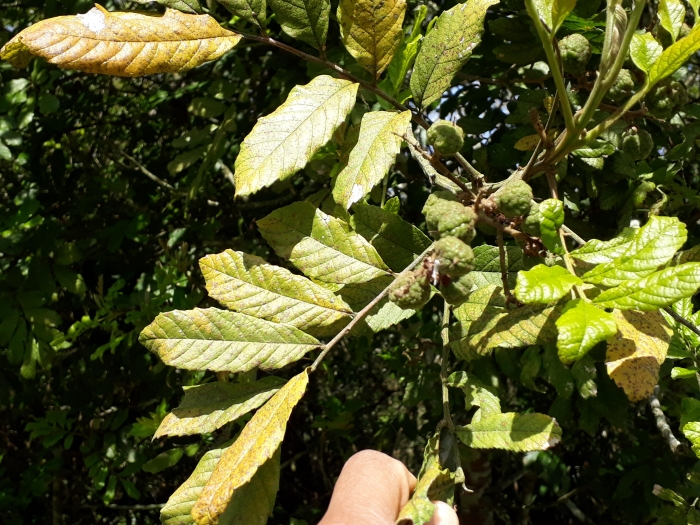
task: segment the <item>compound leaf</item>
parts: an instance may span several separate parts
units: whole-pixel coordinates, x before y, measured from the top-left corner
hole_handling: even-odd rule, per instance
[[[657,382],[660,368],[666,357],[672,335],[672,331],[660,311],[645,312],[613,310],[613,314],[619,330],[614,339],[608,340],[606,363],[608,374],[625,393],[632,402],[642,401],[650,396]]]
[[[166,364],[185,369],[242,372],[258,368],[265,370],[279,369],[299,359],[309,352],[319,347],[319,341],[291,326],[275,323],[244,314],[209,308],[186,311],[175,311],[159,314],[153,322],[142,331],[139,340],[144,346],[158,355]]]
[[[267,263],[263,258],[227,249],[224,253],[208,255],[200,260],[200,265],[210,296],[229,309],[278,323],[284,323],[300,329],[318,337],[334,335],[340,327],[348,322],[352,311],[348,305],[330,291],[302,276],[292,274],[289,270]]]
[[[403,136],[411,133],[410,126],[411,114],[409,110],[401,113],[377,111],[367,113],[363,116],[360,129],[358,142],[351,151],[347,164],[338,175],[333,191],[333,196],[336,202],[347,209],[360,200],[375,186],[381,182],[393,164],[400,149]]]
[[[643,34],[634,34],[630,46],[630,51],[631,57],[636,66],[648,73],[656,62],[657,62],[663,51],[663,47],[657,42],[651,33],[645,33]]]
[[[468,61],[474,48],[480,43],[484,28],[484,19],[488,8],[492,5],[497,4],[499,0],[471,0],[457,5],[441,14],[430,33],[425,37],[415,62],[410,84],[411,91],[416,105],[420,108],[424,108],[440,98],[443,92],[450,87],[454,76]]]
[[[308,383],[308,368],[294,377],[272,397],[268,403],[258,410],[242,431],[234,443],[224,452],[192,509],[192,515],[198,525],[215,525],[233,497],[249,483],[256,473],[277,451],[284,437],[287,422],[293,409],[305,393]]]
[[[401,41],[402,26],[406,10],[406,0],[340,0],[337,16],[340,27],[342,41],[349,53],[371,74],[374,79],[378,79],[380,75],[389,65]]]
[[[649,86],[652,86],[664,78],[673,74],[695,53],[700,49],[700,24],[696,23],[687,36],[679,40],[664,50],[658,60],[649,71]]]
[[[292,89],[286,101],[271,114],[258,120],[250,133],[244,140],[235,163],[236,196],[249,195],[280,180],[285,180],[301,170],[316,152],[328,142],[335,131],[345,120],[355,103],[358,84],[324,75],[320,75],[304,86],[297,86]]]
[[[159,73],[181,72],[218,58],[231,49],[240,41],[241,36],[223,28],[210,15],[191,15],[169,8],[162,17],[133,12],[109,12],[98,5],[85,14],[52,18],[37,23],[20,32],[0,50],[0,59],[7,60],[17,67],[26,67],[28,54],[43,57],[50,63],[62,68],[118,76],[133,77]]]
[[[217,0],[217,2],[223,5],[231,13],[247,21],[261,29],[264,29],[266,24],[266,0]]]
[[[317,209],[309,202],[297,202],[275,211],[257,222],[262,235],[278,255],[290,261],[309,277],[324,282],[342,284],[363,283],[379,277],[388,275],[388,269],[377,253],[374,247],[358,234],[350,230],[348,224]]]
[[[517,299],[522,302],[528,304],[544,304],[561,299],[568,294],[573,287],[579,285],[583,284],[580,278],[572,274],[567,270],[559,266],[555,266],[549,267],[543,264],[540,264],[527,271],[521,271],[518,273],[516,285],[514,292]]]
[[[566,364],[570,364],[584,356],[597,344],[614,336],[617,332],[617,327],[615,319],[612,315],[582,299],[575,299],[566,304],[561,316],[557,319],[556,324],[558,330],[557,345],[560,360]]]
[[[185,395],[181,404],[163,419],[154,437],[191,435],[209,433],[261,406],[284,385],[285,381],[274,376],[270,376],[251,383],[225,383],[219,382],[200,385],[185,388]]]
[[[493,414],[478,421],[462,427],[457,427],[455,432],[461,441],[467,446],[478,449],[499,449],[520,452],[540,450],[545,450],[554,446],[561,440],[561,429],[554,419],[544,414],[534,413],[521,415],[516,413],[504,413],[502,414]]]
[[[284,32],[293,37],[301,40],[320,50],[325,49],[330,10],[330,0],[268,0],[269,4],[273,11]]]

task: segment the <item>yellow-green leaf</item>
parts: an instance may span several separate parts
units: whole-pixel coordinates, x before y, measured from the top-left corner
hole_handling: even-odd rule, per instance
[[[360,200],[375,186],[380,183],[393,164],[400,149],[402,137],[411,134],[410,126],[411,112],[407,111],[400,113],[379,111],[366,113],[362,119],[360,130],[359,140],[350,153],[348,163],[338,175],[333,191],[333,196],[336,202],[348,209],[356,202]]]
[[[330,0],[268,0],[269,4],[273,11],[284,32],[293,37],[301,40],[320,50],[325,49],[330,10]]]
[[[288,270],[268,263],[262,258],[231,250],[207,256],[200,260],[200,265],[210,296],[229,309],[277,323],[286,323],[318,337],[333,335],[349,321],[352,311],[348,305],[330,291],[302,276],[293,274]]]
[[[681,0],[659,0],[657,14],[662,26],[671,36],[674,43],[678,37],[682,25],[685,19],[686,11],[684,6]]]
[[[534,0],[534,4],[540,17],[546,24],[550,31],[552,39],[561,25],[569,14],[576,6],[576,0]]]
[[[544,304],[558,300],[567,295],[574,286],[583,284],[580,278],[572,274],[567,270],[560,266],[555,266],[549,267],[543,264],[540,264],[527,271],[521,271],[518,273],[516,285],[514,292],[517,299],[522,302],[528,304]]]
[[[658,60],[652,67],[649,72],[649,85],[652,86],[664,78],[673,74],[695,53],[700,49],[700,24],[696,23],[687,36],[679,40],[664,50]]]
[[[293,409],[305,393],[308,383],[308,368],[291,379],[266,405],[259,409],[243,430],[234,444],[225,451],[205,486],[192,510],[192,515],[198,525],[216,525],[219,517],[223,513],[232,497],[251,480],[260,467],[271,458],[280,445],[284,437],[287,422]]]
[[[622,232],[616,237],[608,241],[602,241],[595,239],[591,239],[583,246],[571,252],[571,256],[582,261],[593,264],[601,264],[610,262],[625,253],[640,231],[638,228],[624,228]]]
[[[642,34],[634,34],[630,46],[630,54],[633,61],[637,67],[648,73],[659,58],[663,52],[663,48],[655,39],[651,33],[646,33]]]
[[[0,59],[8,60],[18,67],[26,64],[27,53],[42,57],[61,68],[118,76],[134,77],[152,74],[184,71],[218,58],[235,46],[241,38],[239,34],[223,29],[210,15],[192,15],[168,8],[163,16],[157,16],[134,12],[109,12],[98,5],[85,14],[52,18],[36,23],[18,34],[0,50]]]
[[[165,436],[177,436],[210,433],[262,405],[284,385],[285,381],[272,375],[250,383],[224,383],[220,382],[210,383],[185,388],[185,395],[181,404],[164,418],[153,438]]]
[[[349,52],[376,80],[389,65],[400,43],[403,22],[406,10],[406,0],[340,0],[337,15],[342,41]]]
[[[425,471],[417,482],[416,487],[411,497],[401,510],[397,518],[396,523],[400,525],[412,524],[415,525],[424,525],[430,522],[434,513],[435,506],[428,494],[434,485],[439,486],[450,484],[454,486],[454,480],[455,474],[451,472],[448,468],[443,469],[440,464],[439,458],[436,454],[428,464],[424,466]]]
[[[335,131],[345,120],[355,103],[358,84],[323,75],[315,78],[306,85],[293,88],[286,101],[269,116],[260,118],[249,135],[244,140],[235,163],[236,196],[249,195],[280,180],[287,179],[302,169],[315,153],[328,142]]]
[[[493,414],[478,421],[462,427],[457,427],[455,432],[461,441],[467,446],[478,449],[499,449],[520,452],[540,450],[545,450],[554,446],[560,442],[562,433],[561,429],[555,420],[549,416],[537,413],[531,413],[522,415],[515,413],[504,413],[502,414]]]
[[[606,363],[608,374],[625,393],[632,402],[642,401],[650,396],[657,382],[660,368],[666,357],[672,335],[672,331],[662,314],[658,311],[645,312],[613,310],[613,314],[619,330],[615,338],[609,340],[606,356]]]
[[[373,246],[360,235],[350,230],[349,225],[340,219],[327,215],[307,202],[298,202],[276,210],[266,217],[256,222],[262,235],[280,257],[287,259],[309,277],[324,282],[342,284],[363,283],[375,278],[388,275],[388,270]]]
[[[144,346],[158,355],[166,364],[185,369],[242,372],[257,368],[264,370],[279,369],[299,359],[309,352],[319,347],[319,341],[291,326],[274,323],[243,314],[210,308],[185,311],[175,311],[159,314],[153,322],[142,331],[139,340]]]
[[[559,357],[562,363],[569,364],[583,357],[597,344],[615,335],[617,331],[617,326],[612,315],[582,299],[575,299],[568,303],[556,323],[558,330],[557,345]]]

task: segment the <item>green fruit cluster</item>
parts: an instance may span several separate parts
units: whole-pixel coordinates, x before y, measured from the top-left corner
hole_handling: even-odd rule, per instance
[[[654,145],[652,136],[645,130],[639,130],[632,128],[622,137],[621,150],[632,158],[633,160],[638,161],[646,159],[653,149]]]
[[[684,86],[679,82],[666,78],[655,85],[645,97],[645,104],[650,114],[655,117],[662,119],[668,119],[674,116],[681,108],[687,104],[689,100]]]
[[[587,65],[591,57],[592,53],[590,44],[586,38],[580,34],[573,34],[563,38],[559,42],[559,46],[563,68],[567,72],[575,76],[581,76],[585,73]]]
[[[438,120],[430,126],[427,132],[428,143],[442,156],[451,156],[456,154],[462,149],[464,142],[464,133],[462,128],[446,120]]]
[[[440,191],[430,195],[423,209],[428,229],[435,238],[453,236],[467,243],[472,241],[475,235],[476,214],[472,209],[457,202],[455,194],[445,191]]]
[[[493,199],[500,213],[507,217],[511,218],[528,214],[531,208],[531,204],[533,199],[533,193],[531,187],[526,183],[522,181],[516,181],[504,186],[494,194]]]
[[[408,272],[400,274],[393,283],[389,291],[389,299],[403,309],[410,309],[417,310],[422,308],[430,300],[430,286],[424,271],[422,268],[413,272]]]
[[[442,296],[447,303],[454,306],[458,306],[464,302],[469,297],[473,285],[473,281],[470,275],[466,274],[455,279],[446,279],[440,284],[439,289]]]
[[[634,88],[635,84],[631,72],[627,69],[621,69],[618,76],[606,95],[608,99],[614,102],[619,102],[628,97]]]
[[[533,201],[529,212],[525,218],[521,225],[521,230],[526,233],[532,236],[537,237],[541,237],[540,221],[540,217],[539,204]]]
[[[468,273],[473,270],[473,266],[474,254],[470,246],[456,237],[448,236],[437,241],[434,246],[434,251],[435,263],[438,267],[440,273],[451,277],[459,277]]]

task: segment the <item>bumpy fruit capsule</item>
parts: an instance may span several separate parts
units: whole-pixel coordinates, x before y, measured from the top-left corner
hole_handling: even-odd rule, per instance
[[[527,216],[521,225],[521,230],[526,233],[532,236],[536,237],[540,237],[541,233],[540,225],[540,221],[539,204],[533,201],[531,204],[531,209]]]
[[[470,295],[473,284],[473,282],[470,275],[464,275],[445,284],[441,283],[439,289],[445,301],[449,304],[457,306],[463,303]]]
[[[645,103],[651,115],[661,119],[668,119],[675,115],[681,108],[687,104],[689,100],[684,86],[679,82],[666,78],[655,85],[645,97]]]
[[[435,255],[435,263],[438,267],[439,273],[453,277],[458,277],[464,275],[473,270],[473,264],[474,254],[472,248],[456,237],[450,236],[439,239],[434,245]]]
[[[528,214],[530,210],[533,197],[533,193],[531,187],[526,183],[522,181],[516,181],[506,185],[494,194],[494,201],[501,213],[510,218],[522,215]]]
[[[562,64],[565,71],[575,76],[581,76],[585,73],[587,64],[592,56],[591,47],[587,39],[582,34],[573,34],[563,38],[559,42]]]
[[[618,76],[606,95],[611,101],[618,102],[626,98],[630,94],[634,87],[634,82],[631,73],[628,69],[621,69]]]
[[[433,146],[440,155],[447,156],[451,156],[459,152],[463,146],[464,142],[464,132],[460,127],[446,120],[438,120],[430,126],[427,132],[428,143]]]
[[[621,150],[628,155],[635,161],[639,161],[647,158],[653,149],[654,145],[652,137],[647,131],[642,130],[630,129],[622,139]]]
[[[389,299],[403,309],[412,309],[416,310],[422,308],[430,300],[430,288],[426,276],[421,270],[417,272],[409,272],[400,274],[393,283],[389,292]]]
[[[437,231],[440,238],[445,237],[455,237],[467,243],[471,242],[475,236],[476,213],[471,209],[458,203],[454,203],[446,208],[438,219],[437,227]]]
[[[452,202],[457,203],[457,198],[454,193],[447,191],[438,191],[431,194],[428,198],[422,210],[422,212],[426,219],[428,230],[437,230],[438,221],[442,214],[446,202]]]

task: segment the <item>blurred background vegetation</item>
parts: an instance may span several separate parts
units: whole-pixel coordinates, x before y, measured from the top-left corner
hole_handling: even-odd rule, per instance
[[[184,74],[122,79],[63,71],[35,59],[25,71],[0,63],[0,505],[0,522],[7,524],[158,524],[158,508],[189,475],[205,451],[237,434],[247,417],[213,434],[153,442],[151,438],[163,416],[180,402],[183,386],[215,380],[213,374],[170,369],[137,343],[138,334],[160,312],[209,304],[197,263],[202,256],[231,247],[283,265],[258,235],[254,222],[281,205],[305,198],[328,186],[328,175],[337,157],[332,147],[319,153],[303,176],[277,185],[247,201],[234,203],[231,171],[240,143],[259,117],[274,110],[296,84],[304,84],[321,70],[293,56],[245,41],[220,60]],[[672,455],[645,404],[632,406],[604,373],[598,373],[596,397],[572,393],[575,380],[549,350],[505,351],[469,364],[469,369],[498,390],[506,411],[538,411],[554,415],[565,430],[563,443],[551,451],[524,455],[464,450],[468,486],[476,492],[461,499],[463,523],[647,523],[667,521],[673,507],[651,495],[655,483],[692,497],[700,496],[699,486],[685,483],[686,472],[700,468],[692,456]],[[282,479],[272,524],[316,523],[325,508],[342,463],[355,451],[372,447],[394,455],[417,473],[426,439],[442,416],[438,372],[439,315],[436,301],[396,330],[355,338],[338,347],[292,417],[282,451]],[[585,238],[606,238],[654,206],[689,223],[690,247],[698,244],[700,174],[695,151],[700,129],[696,62],[681,70],[691,100],[681,116],[667,121],[645,121],[658,149],[645,163],[635,164],[617,154],[600,160],[574,159],[560,177],[570,225]],[[488,15],[487,35],[453,89],[432,115],[456,118],[469,136],[464,152],[493,181],[501,180],[528,155],[512,146],[531,133],[528,109],[541,108],[553,89],[543,57],[518,0],[505,0]],[[53,16],[85,12],[92,6],[88,0],[0,0],[0,45],[31,23]],[[428,189],[418,165],[401,157],[392,176],[404,216],[418,224]],[[669,381],[670,361],[661,370],[665,409],[677,431],[684,398],[700,398],[697,381]],[[593,42],[602,43],[599,0],[581,3],[564,32],[582,32]],[[339,43],[338,26],[331,23],[328,57],[363,76]],[[212,1],[209,11],[221,22],[252,31]],[[428,18],[456,2],[411,2],[408,10],[428,4]],[[104,2],[109,10],[160,9],[125,1]],[[300,48],[305,45],[283,36],[272,19],[271,32]],[[378,103],[372,93],[361,92],[368,108]],[[456,399],[455,417],[468,417]]]

